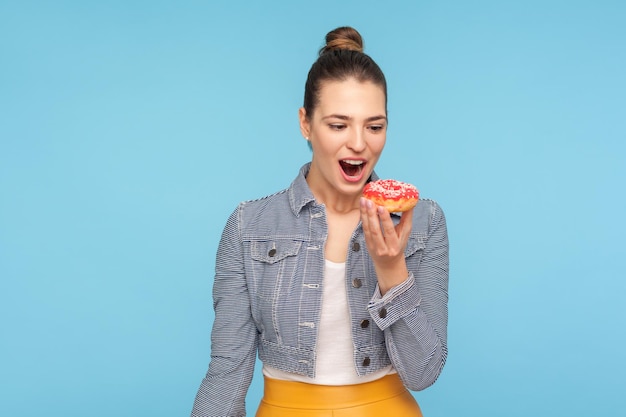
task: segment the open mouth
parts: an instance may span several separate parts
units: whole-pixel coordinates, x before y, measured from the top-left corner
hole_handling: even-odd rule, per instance
[[[345,174],[350,177],[358,177],[362,172],[365,166],[365,161],[359,160],[340,160],[339,162],[342,169]]]

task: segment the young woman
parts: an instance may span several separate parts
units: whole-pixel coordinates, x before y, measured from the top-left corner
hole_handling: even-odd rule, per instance
[[[245,416],[244,400],[252,377],[257,353],[263,364],[264,396],[256,415],[260,417],[337,416],[422,416],[420,409],[409,390],[421,390],[433,384],[443,368],[447,354],[448,245],[445,218],[437,203],[423,198],[412,211],[396,216],[360,197],[365,183],[378,178],[373,170],[385,145],[387,124],[386,81],[380,68],[363,50],[361,35],[350,27],[340,27],[326,35],[327,42],[310,71],[305,88],[304,105],[299,112],[300,130],[312,149],[312,157],[287,189],[261,199],[241,203],[228,219],[218,249],[213,293],[215,313],[210,366],[196,397],[192,417]]]

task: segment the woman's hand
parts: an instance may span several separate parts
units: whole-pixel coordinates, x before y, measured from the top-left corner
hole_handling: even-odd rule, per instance
[[[400,222],[394,226],[390,213],[381,206],[377,206],[371,201],[361,197],[360,206],[361,218],[366,244],[376,270],[380,290],[382,296],[391,288],[403,282],[408,276],[408,271],[405,260],[404,252],[412,226],[412,210],[402,214]]]

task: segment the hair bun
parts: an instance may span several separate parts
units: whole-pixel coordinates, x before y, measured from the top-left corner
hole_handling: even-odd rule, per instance
[[[333,30],[326,35],[326,45],[320,50],[319,54],[322,55],[327,52],[333,50],[350,50],[359,52],[363,52],[363,41],[361,36],[358,31],[351,27],[340,27]]]

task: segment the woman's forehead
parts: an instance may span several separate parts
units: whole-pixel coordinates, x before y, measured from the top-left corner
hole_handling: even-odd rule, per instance
[[[331,80],[323,82],[320,87],[318,107],[320,111],[320,116],[324,117],[330,114],[341,114],[346,116],[367,114],[369,118],[374,114],[380,114],[385,115],[385,94],[382,87],[369,81],[361,82],[353,78],[345,80]]]

